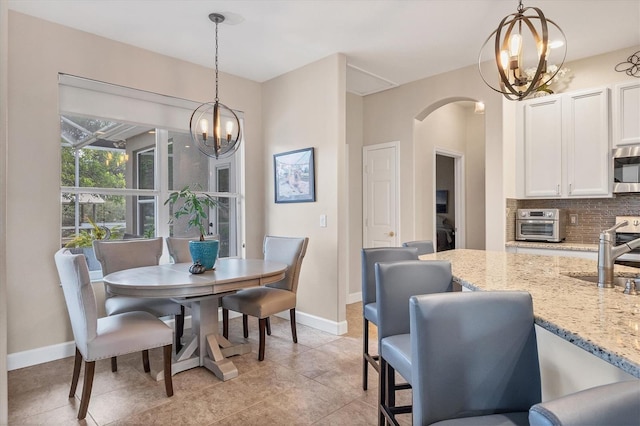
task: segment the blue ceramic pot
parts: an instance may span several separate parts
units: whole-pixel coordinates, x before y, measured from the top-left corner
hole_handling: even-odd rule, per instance
[[[189,241],[189,249],[193,262],[199,261],[208,271],[214,268],[218,256],[219,248],[219,240],[206,240],[204,241]]]

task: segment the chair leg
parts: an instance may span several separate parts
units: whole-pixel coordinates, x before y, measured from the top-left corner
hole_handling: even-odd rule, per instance
[[[391,411],[391,407],[395,407],[395,392],[396,388],[395,379],[395,369],[386,363],[386,383],[387,389],[385,390],[386,400],[387,398],[386,405]]]
[[[172,362],[172,349],[171,345],[167,345],[163,347],[163,363],[165,387],[166,393],[168,397],[173,396],[172,371],[171,360]]]
[[[181,313],[175,316],[175,349],[177,354],[181,350],[182,346],[181,340],[183,336],[184,332],[185,306],[181,305]]]
[[[70,398],[75,396],[76,388],[77,390],[77,385],[82,364],[82,356],[80,352],[76,346],[73,374],[71,386],[69,396]]]
[[[147,350],[143,350],[142,352],[142,356],[144,372],[150,372],[149,353],[149,351]]]
[[[264,360],[265,345],[265,339],[266,319],[264,318],[260,318],[259,321],[259,347],[258,358],[259,362]]]
[[[83,389],[82,393],[80,406],[78,414],[78,419],[81,420],[85,419],[88,409],[89,402],[91,394],[94,374],[95,368],[95,361],[90,362],[85,362],[85,369]]]
[[[115,356],[111,358],[111,366],[112,372],[116,372],[117,370],[117,356],[116,358]]]
[[[363,391],[368,389],[368,364],[370,364],[376,371],[380,372],[379,361],[379,355],[371,355],[369,352],[369,321],[363,317]]]
[[[386,401],[386,373],[387,365],[383,358],[380,358],[379,382],[378,393],[378,426],[384,426],[385,422],[384,405]],[[366,362],[365,365],[366,368]]]
[[[223,324],[223,337],[228,340],[229,324],[229,314],[228,309],[223,308],[222,310]]]
[[[266,331],[267,335],[271,335],[271,331],[270,318],[268,317],[264,319],[266,320]]]
[[[245,314],[243,314],[243,334],[244,338],[248,338],[248,316]]]
[[[411,411],[406,407],[395,407],[395,391],[397,388],[395,382],[395,370],[380,356],[379,383],[379,389],[378,420],[379,426],[387,424],[398,426],[399,424],[395,416],[401,413],[410,413]]]
[[[291,329],[293,341],[294,343],[298,343],[297,336],[297,328],[295,316],[295,308],[291,309],[290,310],[290,317]]]

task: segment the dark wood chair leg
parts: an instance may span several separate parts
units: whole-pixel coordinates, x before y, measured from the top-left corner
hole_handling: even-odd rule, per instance
[[[181,313],[175,316],[175,349],[177,354],[181,350],[182,346],[181,340],[183,336],[184,332],[185,307],[181,304]]]
[[[75,396],[75,394],[83,359],[81,354],[77,347],[76,347],[73,373],[71,386],[69,396],[70,398]]]
[[[142,352],[142,356],[144,372],[150,373],[149,352],[148,350],[143,350]]]
[[[244,338],[248,338],[248,316],[245,314],[243,314],[243,334]]]
[[[169,397],[173,396],[172,372],[171,367],[172,353],[172,349],[171,345],[167,345],[163,347],[163,364],[164,374],[165,388],[167,396]]]
[[[264,319],[266,320],[266,331],[267,335],[271,335],[271,331],[270,318],[268,317]]]
[[[223,324],[223,337],[228,340],[229,324],[229,314],[228,309],[223,308],[222,310]]]
[[[386,373],[387,365],[384,359],[380,358],[379,382],[378,397],[378,426],[385,426],[385,419],[384,406],[386,403]]]
[[[387,408],[388,406],[390,411],[395,405],[395,392],[396,388],[395,379],[395,369],[387,363],[386,366],[386,388],[385,393],[387,401]]]
[[[368,389],[368,360],[367,358],[369,341],[368,337],[368,327],[369,321],[363,317],[363,382],[362,386],[364,391]]]
[[[117,357],[112,357],[111,360],[111,366],[112,372],[116,372],[117,370]]]
[[[290,309],[290,317],[291,329],[293,341],[294,343],[298,343],[297,338],[297,328],[295,316],[295,307],[294,309]]]
[[[264,361],[265,344],[266,335],[265,337],[266,322],[266,319],[264,318],[260,318],[259,321],[259,346],[258,359],[260,361]]]
[[[90,362],[85,362],[85,371],[84,378],[83,387],[80,406],[78,414],[78,419],[81,420],[85,419],[88,409],[89,402],[91,394],[94,374],[95,368],[95,361]]]

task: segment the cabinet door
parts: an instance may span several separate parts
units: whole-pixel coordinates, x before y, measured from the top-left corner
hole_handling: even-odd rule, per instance
[[[567,196],[576,197],[607,195],[611,194],[611,185],[610,171],[611,167],[609,129],[609,89],[604,88],[567,94],[563,102],[563,114],[567,152]]]
[[[613,117],[613,143],[614,147],[632,144],[640,144],[640,82],[635,81],[631,83],[618,84],[614,88],[612,113]]]
[[[550,96],[527,102],[524,108],[524,182],[525,188],[524,195],[528,197],[557,197],[561,196],[562,160],[562,104],[560,96]]]

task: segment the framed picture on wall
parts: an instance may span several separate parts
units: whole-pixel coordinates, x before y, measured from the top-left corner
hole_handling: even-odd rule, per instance
[[[280,153],[274,155],[274,169],[275,203],[282,203],[315,202],[315,182],[314,159],[314,148],[307,148],[298,150]]]
[[[447,213],[448,211],[448,190],[436,190],[436,213]]]

